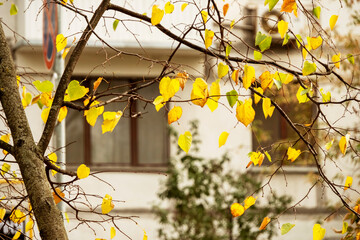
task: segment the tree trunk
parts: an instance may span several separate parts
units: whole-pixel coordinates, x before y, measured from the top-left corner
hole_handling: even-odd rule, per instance
[[[16,80],[16,72],[10,49],[8,45],[0,21],[0,100],[13,138],[14,150],[13,154],[19,166],[26,189],[36,220],[40,233],[41,238],[45,240],[53,240],[68,239],[61,213],[56,206],[52,196],[51,188],[47,179],[41,153],[34,141],[22,104]]]

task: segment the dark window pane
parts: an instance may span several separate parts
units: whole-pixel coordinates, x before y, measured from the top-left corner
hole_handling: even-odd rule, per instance
[[[138,101],[138,110],[144,113],[141,117],[137,119],[137,123],[138,129],[137,133],[138,137],[138,158],[139,164],[163,164],[167,162],[168,154],[167,155],[168,145],[168,138],[166,114],[164,110],[156,111],[153,104],[148,104]],[[143,89],[139,90],[139,94],[143,96],[148,99],[152,99],[154,97],[154,93],[158,92],[158,86],[159,85],[155,84],[150,87]]]
[[[84,162],[84,124],[82,112],[75,111],[70,109],[66,118],[66,142],[67,146],[66,151],[66,161],[68,165],[75,164],[79,165]]]

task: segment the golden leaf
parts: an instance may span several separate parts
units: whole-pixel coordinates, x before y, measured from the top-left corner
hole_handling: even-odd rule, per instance
[[[179,106],[174,106],[168,113],[168,124],[170,124],[180,119],[182,115],[182,108]]]
[[[229,135],[229,133],[227,132],[222,132],[220,136],[219,137],[219,148],[225,144]]]
[[[244,103],[238,103],[236,110],[236,115],[237,119],[247,127],[254,119],[255,115],[255,112],[252,106],[252,99],[250,98],[248,99],[246,99]]]
[[[160,23],[164,15],[164,10],[160,9],[157,5],[153,5],[152,10],[151,22],[154,26]]]
[[[230,208],[232,216],[235,217],[241,216],[244,213],[245,209],[241,204],[237,203],[233,203]]]
[[[244,68],[243,85],[245,89],[248,89],[255,80],[255,71],[254,67],[247,65],[245,65]]]
[[[196,105],[198,105],[202,107],[206,104],[208,96],[209,96],[208,87],[207,83],[201,78],[196,78],[195,82],[193,84],[193,88],[191,94],[191,101]]]

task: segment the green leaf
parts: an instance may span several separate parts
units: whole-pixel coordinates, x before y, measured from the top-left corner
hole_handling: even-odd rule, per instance
[[[319,5],[317,8],[316,6],[313,10],[313,13],[315,16],[316,17],[319,19],[320,19],[321,8]]]
[[[113,23],[113,30],[115,31],[117,28],[119,21],[118,19],[115,19]]]
[[[17,5],[13,4],[12,3],[10,10],[10,15],[15,15],[19,12],[18,11]]]
[[[278,90],[280,90],[282,87],[282,82],[278,80],[274,79],[273,80]]]
[[[306,94],[311,90],[307,88],[307,89],[302,90],[300,93],[301,96]]]
[[[286,33],[283,41],[282,46],[286,45],[288,42],[290,38],[290,36]]]
[[[286,223],[282,225],[281,228],[281,235],[283,235],[289,232],[295,225],[295,224]]]
[[[254,59],[258,61],[262,59],[262,53],[258,51],[254,50]]]
[[[227,91],[226,96],[229,104],[232,108],[234,106],[238,98],[238,94],[236,90],[232,90],[228,92]]]
[[[53,90],[54,85],[53,84],[51,81],[45,81],[41,82],[38,80],[37,80],[33,82],[33,84],[37,90],[44,93],[45,92],[52,92]]]
[[[231,43],[227,45],[226,48],[226,57],[228,57],[230,53],[232,48],[230,44],[231,44]]]
[[[265,154],[269,161],[269,162],[273,162],[272,161],[270,154],[266,151],[265,150]]]
[[[302,38],[298,33],[296,36],[296,43],[298,48],[300,48],[302,42]]]
[[[351,54],[347,54],[347,58],[350,63],[354,65],[354,56]]]
[[[269,4],[269,11],[270,11],[275,7],[279,0],[267,0],[267,1]]]
[[[315,63],[311,63],[307,61],[305,61],[304,66],[302,72],[304,76],[310,75],[311,74],[315,72],[316,70],[316,65]]]
[[[263,34],[259,31],[256,35],[255,42],[255,46],[258,46],[262,41],[266,39],[266,34]]]
[[[73,101],[81,98],[85,96],[85,95],[89,90],[89,89],[82,86],[80,84],[77,80],[74,80],[70,82],[67,89],[68,97],[69,95],[69,100],[67,101]]]
[[[270,48],[272,40],[272,37],[270,36],[265,35],[267,34],[263,34],[260,32],[258,32],[256,36],[255,42],[255,46],[259,46],[259,47],[261,51],[262,52]]]
[[[348,228],[348,222],[345,222],[344,220],[342,230],[342,234],[345,234],[347,232]]]

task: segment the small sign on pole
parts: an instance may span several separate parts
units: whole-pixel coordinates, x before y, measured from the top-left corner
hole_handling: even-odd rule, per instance
[[[56,54],[56,38],[58,29],[57,16],[57,4],[50,0],[44,0],[43,3],[44,3],[43,16],[43,54],[45,62],[47,69],[52,69],[54,62]]]

